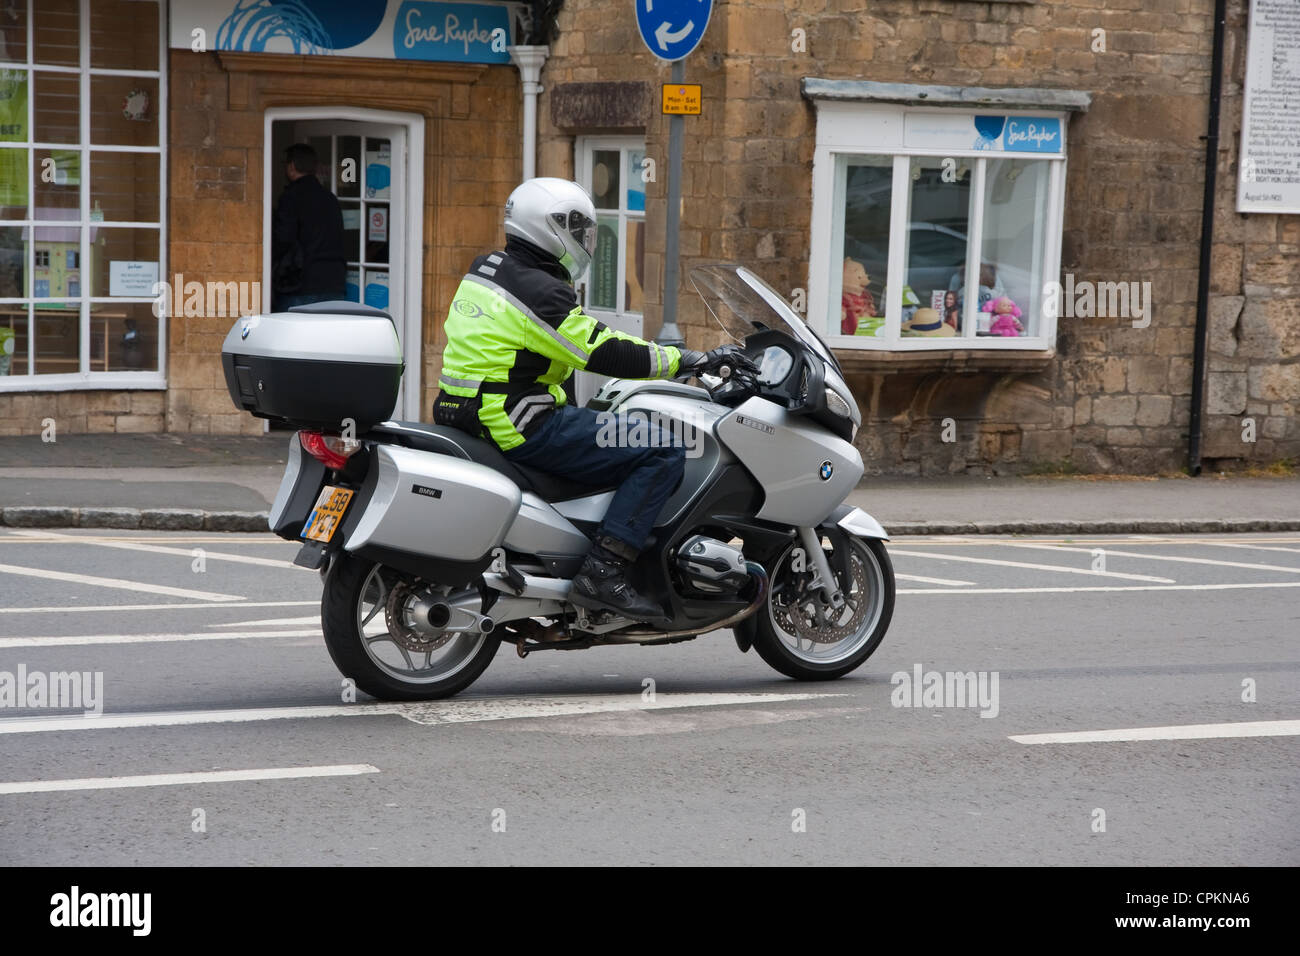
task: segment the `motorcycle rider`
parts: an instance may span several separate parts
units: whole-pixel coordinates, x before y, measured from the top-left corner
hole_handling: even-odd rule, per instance
[[[493,441],[510,461],[591,485],[618,484],[591,549],[571,583],[570,602],[589,609],[610,609],[635,620],[661,619],[664,610],[629,585],[626,570],[644,548],[659,510],[683,477],[685,452],[663,433],[644,447],[617,447],[597,443],[602,423],[596,411],[567,404],[563,384],[575,369],[621,378],[653,379],[714,370],[724,364],[753,366],[734,344],[705,353],[652,343],[613,329],[583,313],[574,290],[592,262],[596,234],[595,205],[580,184],[556,178],[534,178],[513,190],[505,207],[505,249],[478,256],[457,289],[445,326],[447,339],[433,419]]]

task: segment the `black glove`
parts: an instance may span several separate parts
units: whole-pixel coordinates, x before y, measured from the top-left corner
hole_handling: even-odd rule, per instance
[[[716,372],[721,366],[729,366],[734,369],[744,369],[755,373],[759,369],[752,360],[744,354],[740,346],[733,344],[727,344],[705,353],[687,349],[681,349],[682,358],[678,370],[689,371],[696,374]]]

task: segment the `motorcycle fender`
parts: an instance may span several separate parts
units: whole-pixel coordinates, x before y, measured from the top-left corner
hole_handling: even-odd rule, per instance
[[[819,537],[824,536],[830,540],[833,550],[832,559],[838,566],[836,570],[845,582],[851,578],[849,535],[865,539],[888,540],[888,533],[872,516],[855,507],[842,504],[817,530]]]
[[[325,483],[327,469],[321,462],[311,456],[303,449],[296,431],[290,439],[285,470],[278,490],[268,516],[268,524],[271,531],[286,540],[299,540],[304,524],[310,515],[321,489]]]
[[[869,514],[856,507],[846,505],[842,505],[833,512],[824,525],[835,525],[860,538],[883,540],[889,540],[889,535],[880,523]]]

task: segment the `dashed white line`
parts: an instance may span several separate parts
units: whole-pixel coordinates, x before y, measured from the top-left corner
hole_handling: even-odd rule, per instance
[[[657,694],[653,701],[645,701],[639,692],[612,696],[460,699],[453,701],[327,705],[293,707],[116,714],[64,717],[25,717],[0,720],[0,735],[45,732],[167,727],[280,720],[397,715],[418,724],[429,725],[665,709],[728,706],[819,699],[846,695],[830,693],[703,693]]]
[[[322,616],[318,613],[314,615],[290,618],[275,618],[247,621],[229,622],[209,624],[209,628],[216,628],[255,627],[270,626],[289,626],[309,624],[319,624]]]
[[[1175,583],[1173,579],[1137,574],[1102,571],[1064,566],[1027,563],[995,559],[902,550],[890,548],[890,554],[894,555],[998,566],[1076,574],[1095,577],[1107,577],[1170,584]]]
[[[35,531],[17,531],[16,535],[28,536],[49,543],[64,543],[83,544],[123,550],[172,555],[192,559],[194,550],[202,550],[204,560],[301,570],[289,560],[263,558],[202,549],[189,549],[142,543],[83,538],[78,536]]]
[[[321,636],[320,626],[311,629],[234,632],[169,633],[137,634],[24,636],[0,638],[0,648],[82,646],[120,644],[259,639],[293,637]]]
[[[1271,721],[1163,726],[1109,730],[1016,735],[1009,736],[1010,740],[1026,745],[1077,743],[1209,739],[1300,735],[1300,720],[1277,720]]]
[[[1046,550],[1058,552],[1072,552],[1091,553],[1095,550],[1101,550],[1109,557],[1124,557],[1148,560],[1207,565],[1221,567],[1300,574],[1300,567],[1252,563],[1235,562],[1185,556],[1160,555],[1116,550],[1101,545],[1096,549],[1083,548],[1023,542],[1000,541],[996,544],[1001,547]]]
[[[910,581],[918,583],[933,584],[954,587],[960,587],[973,586],[975,582],[938,578],[896,573],[894,577],[898,580]]]
[[[0,782],[0,794],[17,794],[188,785],[269,780],[349,776],[381,772],[378,768],[368,764],[333,765],[176,773],[18,782]]]
[[[306,601],[241,602],[234,604],[228,602],[212,603],[160,603],[125,605],[111,605],[15,607],[0,607],[0,614],[31,614],[54,613],[62,614],[91,612],[185,610],[264,608],[318,606],[320,601]]]
[[[240,601],[242,596],[194,590],[113,578],[94,576],[29,567],[0,564],[0,573],[73,583],[106,588],[156,594],[166,596],[204,601]]]
[[[1025,587],[1021,588],[975,588],[956,590],[936,588],[910,589],[898,589],[896,593],[900,595],[935,595],[939,594],[974,595],[1040,594],[1055,593],[1178,591],[1196,591],[1291,588],[1300,587],[1300,582],[1284,582],[1146,585]]]

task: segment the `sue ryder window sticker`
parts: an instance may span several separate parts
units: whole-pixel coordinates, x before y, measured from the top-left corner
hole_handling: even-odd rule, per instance
[[[298,0],[292,5],[270,0],[171,0],[170,47],[192,49],[201,40],[203,49],[302,55],[331,55],[387,59],[496,64],[510,63],[507,47],[514,42],[512,13],[519,3],[465,3],[428,0],[391,0],[368,3],[342,2],[335,0]]]

